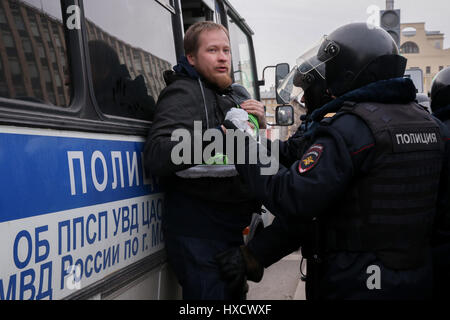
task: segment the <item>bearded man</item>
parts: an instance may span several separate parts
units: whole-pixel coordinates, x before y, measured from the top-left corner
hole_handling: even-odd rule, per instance
[[[195,23],[186,32],[184,42],[185,56],[180,59],[173,71],[165,71],[164,76],[167,86],[161,93],[157,103],[155,115],[145,148],[145,166],[148,173],[159,177],[161,186],[165,193],[164,202],[163,225],[164,239],[169,263],[174,271],[183,290],[183,299],[204,299],[225,300],[242,298],[242,288],[233,291],[228,284],[222,280],[214,258],[216,254],[243,242],[242,230],[250,223],[252,214],[260,211],[261,204],[252,197],[238,175],[233,166],[233,172],[208,172],[195,176],[189,175],[189,169],[196,165],[195,156],[192,152],[199,148],[192,146],[190,155],[183,154],[183,158],[189,155],[191,160],[181,164],[172,158],[173,149],[180,142],[171,140],[173,132],[177,129],[186,129],[194,142],[195,122],[201,122],[202,132],[195,132],[203,136],[204,131],[208,129],[220,129],[228,111],[237,105],[232,97],[231,60],[231,53],[228,31],[221,25],[208,21]],[[258,118],[260,128],[265,128],[266,124],[265,119],[264,106],[256,100],[250,99],[240,104],[244,110]]]

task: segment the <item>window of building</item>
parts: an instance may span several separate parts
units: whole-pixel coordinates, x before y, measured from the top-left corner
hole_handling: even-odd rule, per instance
[[[40,35],[37,23],[35,14],[36,14],[35,10],[29,9],[28,8],[27,13],[28,21],[30,26],[32,35],[35,37],[40,37]]]
[[[28,65],[28,68],[29,74],[32,79],[35,78],[39,78],[38,71],[35,63],[34,62],[30,62]]]
[[[142,74],[144,72],[143,69],[142,65],[141,56],[139,52],[140,51],[135,50],[134,53],[134,65],[136,70],[138,74]]]
[[[408,37],[412,37],[416,35],[417,34],[417,30],[413,27],[407,27],[405,28],[401,31],[403,36]]]
[[[426,68],[426,74],[430,74],[431,72],[431,68],[432,67],[428,66]]]
[[[8,92],[8,88],[6,82],[5,83],[4,79],[0,79],[0,95],[6,95]]]
[[[26,54],[32,53],[32,45],[30,39],[27,37],[22,37],[22,43],[23,49]]]
[[[440,41],[436,41],[435,44],[435,48],[437,49],[441,49],[441,42]]]
[[[62,82],[60,76],[57,74],[55,74],[55,81],[58,88],[58,89],[62,88]],[[60,91],[59,89],[58,92]]]
[[[26,95],[25,90],[23,79],[22,77],[23,75],[22,69],[20,65],[19,61],[17,57],[9,57],[8,60],[9,67],[10,69],[10,73],[11,83],[14,88],[15,94],[16,96],[21,97]]]
[[[40,42],[38,42],[36,43],[37,47],[37,57],[41,59],[45,59],[46,57],[45,50],[43,44]]]
[[[45,20],[43,21],[41,21],[41,27],[43,31],[43,39],[49,43],[51,43],[50,32],[49,34],[48,26]]]
[[[25,26],[20,12],[17,7],[14,11],[13,9],[13,15],[15,22],[17,30],[22,31],[26,30],[25,29]]]
[[[119,43],[119,56],[121,64],[125,64],[126,62],[125,56],[124,54],[124,50],[122,44],[123,43]]]
[[[12,34],[10,30],[4,30],[2,31],[3,43],[6,48],[14,48],[15,46]]]
[[[176,60],[171,17],[172,13],[156,1],[128,0],[86,0],[84,3],[86,19],[90,29],[89,38],[89,46],[92,78],[97,104],[104,113],[117,116],[128,117],[146,120],[151,120],[153,116],[157,97],[163,88],[160,84],[164,82],[162,72],[171,68]],[[157,73],[149,73],[143,61],[147,55],[162,67]],[[108,7],[108,14],[104,13],[104,7]]]
[[[7,21],[7,20],[3,9],[1,5],[0,7],[0,23],[5,23],[6,25]]]
[[[407,41],[409,42],[405,42],[400,48],[400,52],[404,54],[418,54],[419,52],[419,48],[417,44],[411,41]]]
[[[52,37],[49,33],[49,25],[53,24],[62,27],[61,8],[59,1],[42,1],[38,3],[34,0],[8,1],[0,1],[0,15],[13,17],[13,21],[5,21],[2,25],[3,46],[0,45],[0,50],[5,50],[8,57],[7,61],[2,60],[2,64],[8,64],[8,68],[4,68],[5,73],[4,77],[7,90],[0,89],[0,97],[5,98],[29,101],[60,106],[68,106],[70,101],[70,94],[71,88],[70,84],[63,84],[64,74],[60,68],[48,68],[58,61],[65,61],[66,52],[64,48],[55,54],[51,44]],[[65,92],[62,99],[60,95],[56,97],[60,91]],[[0,59],[4,59],[5,54],[0,54]],[[44,88],[40,84],[45,84]]]
[[[4,74],[3,65],[1,59],[0,60],[0,96],[3,95],[7,94],[8,90]]]
[[[38,70],[35,61],[31,61],[29,62],[28,63],[28,70],[30,78],[31,78],[31,82],[34,94],[34,97],[41,97],[44,95],[43,94],[41,86],[41,78]]]
[[[240,27],[233,19],[229,18],[228,25],[230,36],[233,69],[235,82],[240,84],[245,87],[253,98],[255,98],[254,78],[253,73],[253,60],[251,55],[249,38]]]
[[[444,66],[439,66],[439,71],[443,70],[444,68]]]
[[[10,57],[9,60],[9,65],[12,76],[19,76],[23,73],[22,72],[18,59],[15,57]]]

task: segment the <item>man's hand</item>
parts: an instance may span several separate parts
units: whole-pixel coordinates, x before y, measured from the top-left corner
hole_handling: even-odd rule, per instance
[[[266,120],[264,106],[262,103],[256,100],[251,99],[243,102],[239,105],[248,113],[251,114],[257,117],[259,123],[260,129],[266,129]]]
[[[245,246],[238,247],[229,249],[215,256],[216,261],[218,265],[223,279],[228,282],[231,290],[238,290],[245,285],[246,277],[251,281],[258,282],[262,279],[263,275],[264,269]]]

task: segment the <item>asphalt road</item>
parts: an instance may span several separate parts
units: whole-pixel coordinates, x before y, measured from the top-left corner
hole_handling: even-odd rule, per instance
[[[305,300],[304,287],[304,282],[300,280],[300,273],[299,269],[301,257],[299,253],[296,252],[286,257],[269,267],[265,269],[263,278],[260,283],[256,283],[249,281],[249,291],[247,295],[248,300]]]

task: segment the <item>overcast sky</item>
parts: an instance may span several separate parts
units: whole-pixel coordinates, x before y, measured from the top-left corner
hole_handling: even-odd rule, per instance
[[[258,76],[261,80],[264,66],[271,65],[282,62],[287,62],[292,66],[299,55],[319,40],[322,35],[328,34],[339,26],[352,22],[365,22],[372,17],[367,11],[372,6],[377,6],[384,11],[386,4],[386,0],[228,0],[246,21],[255,33],[253,38],[258,69]],[[429,0],[425,1],[411,0],[394,0],[395,9],[401,9],[401,23],[420,22],[425,22],[426,31],[440,31],[445,34],[444,48],[450,48],[450,0]],[[271,79],[274,75],[266,71],[266,79]]]

